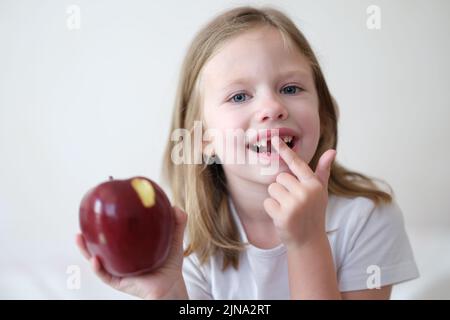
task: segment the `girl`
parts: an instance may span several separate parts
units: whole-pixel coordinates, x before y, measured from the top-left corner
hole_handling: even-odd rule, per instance
[[[77,241],[82,253],[91,260],[94,270],[103,281],[115,288],[143,298],[160,299],[388,299],[393,284],[416,278],[418,272],[403,223],[402,213],[389,194],[382,190],[368,177],[348,170],[334,161],[337,142],[337,110],[317,60],[308,42],[290,19],[278,10],[267,8],[240,7],[222,13],[202,29],[192,42],[183,64],[172,123],[172,132],[180,128],[192,130],[195,121],[201,120],[205,130],[214,129],[216,134],[205,140],[203,163],[174,163],[174,141],[168,141],[164,164],[174,198],[177,225],[170,256],[164,266],[152,273],[137,277],[117,278],[106,273],[97,257],[89,257],[83,238],[78,236]],[[246,159],[257,159],[257,163],[224,161],[231,150],[222,148],[226,133],[231,130],[241,130],[246,134],[231,146],[233,150],[244,144]],[[273,172],[262,174],[262,169],[273,163],[278,163]]]

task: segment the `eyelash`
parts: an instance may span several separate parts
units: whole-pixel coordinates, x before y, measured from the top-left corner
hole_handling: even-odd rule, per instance
[[[245,95],[245,93],[243,92],[239,93],[238,93],[234,95],[226,101],[234,103],[238,104],[241,103],[243,103],[242,101],[240,102],[234,102],[232,101],[234,97],[238,96],[239,95]],[[299,90],[299,91],[303,91],[305,90],[295,85],[288,85],[281,89],[282,90],[287,89],[285,88],[293,87]],[[294,94],[290,94],[288,95],[292,95]]]

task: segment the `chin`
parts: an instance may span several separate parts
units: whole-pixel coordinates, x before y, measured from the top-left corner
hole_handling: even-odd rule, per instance
[[[281,166],[278,168],[272,168],[268,167],[264,168],[265,167],[259,167],[255,172],[255,176],[254,180],[255,180],[263,184],[269,185],[274,182],[276,182],[276,178],[280,173],[285,172],[292,174],[291,170],[286,166]]]

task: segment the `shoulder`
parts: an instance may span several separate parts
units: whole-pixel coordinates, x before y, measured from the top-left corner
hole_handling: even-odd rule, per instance
[[[389,203],[376,204],[371,199],[364,197],[358,197],[348,198],[332,195],[329,198],[326,215],[327,221],[327,229],[330,230],[344,229],[348,231],[356,232],[367,227],[371,228],[398,227],[402,227],[404,222],[402,211],[397,203],[394,199]]]
[[[346,198],[333,196],[330,200],[327,210],[327,232],[332,246],[336,254],[337,262],[343,263],[346,258],[349,262],[349,256],[353,256],[353,260],[367,258],[378,261],[384,258],[384,262],[394,260],[404,255],[405,260],[411,260],[412,254],[404,222],[403,214],[399,206],[395,200],[388,203],[375,204],[375,202],[365,197]],[[393,257],[397,254],[397,258]]]
[[[415,262],[413,253],[404,224],[403,214],[395,199],[389,203],[376,204],[371,200],[365,197],[345,198],[333,196],[329,198],[329,205],[327,209],[327,226],[335,231],[328,234],[338,272],[339,286],[341,291],[366,290],[368,275],[374,266],[382,276],[380,282],[380,286],[398,283],[418,277],[419,273]]]

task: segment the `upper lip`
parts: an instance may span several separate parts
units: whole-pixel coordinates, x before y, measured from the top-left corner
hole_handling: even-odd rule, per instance
[[[290,128],[284,127],[278,127],[280,128],[275,128],[263,129],[257,130],[257,133],[250,137],[248,137],[247,142],[248,140],[247,146],[254,144],[263,139],[264,140],[271,140],[272,135],[273,136],[278,136],[280,137],[291,136],[296,140],[299,136],[298,132],[295,130]]]

